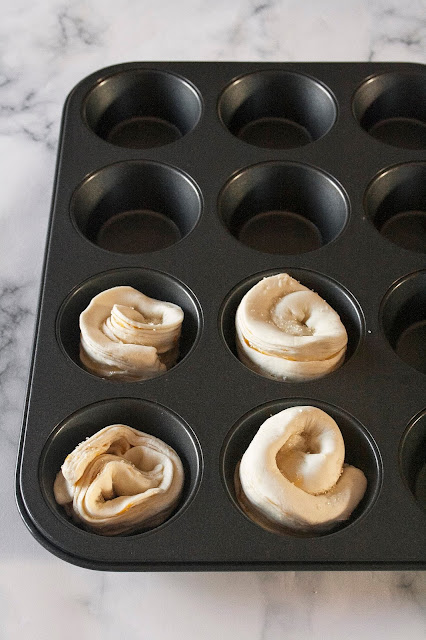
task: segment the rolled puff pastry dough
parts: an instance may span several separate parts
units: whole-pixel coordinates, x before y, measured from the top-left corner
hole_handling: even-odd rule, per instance
[[[342,435],[335,421],[327,414],[318,408],[310,406],[290,407],[271,417],[263,423],[244,454],[239,466],[237,488],[241,505],[251,518],[262,524],[263,520],[285,528],[301,531],[326,531],[337,523],[347,520],[364,495],[367,483],[364,473],[355,467],[344,464],[345,449]]]
[[[238,356],[243,363],[256,372],[275,378],[293,381],[302,381],[320,377],[338,368],[344,359],[347,342],[347,332],[338,315],[318,294],[312,291],[287,274],[283,273],[264,278],[248,291],[241,301],[236,314],[236,341]]]
[[[184,474],[182,463],[176,452],[162,440],[122,424],[116,424],[106,427],[81,443],[67,456],[54,482],[54,495],[56,500],[76,522],[97,533],[104,535],[131,533],[138,530],[157,526],[166,520],[177,505],[183,488]]]
[[[178,346],[184,314],[180,307],[172,303],[155,300],[128,286],[119,286],[104,291],[94,297],[88,306],[80,315],[80,359],[88,370],[102,377],[118,377],[124,380],[140,380],[154,377],[174,365],[178,356]]]

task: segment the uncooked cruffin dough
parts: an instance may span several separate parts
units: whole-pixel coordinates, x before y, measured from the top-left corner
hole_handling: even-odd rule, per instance
[[[335,421],[324,411],[312,406],[296,406],[284,410],[266,420],[261,426],[242,457],[237,476],[237,493],[242,507],[251,518],[261,524],[269,523],[297,531],[327,531],[338,523],[347,520],[364,495],[367,483],[364,473],[355,467],[344,464],[345,447],[342,435]]]
[[[149,297],[129,286],[119,286],[104,291],[95,296],[80,316],[80,360],[88,370],[101,377],[118,378],[125,380],[141,380],[154,377],[165,371],[174,365],[178,356],[178,346],[184,314],[181,308],[173,303],[160,301]]]
[[[123,534],[157,526],[166,520],[177,505],[183,488],[184,472],[180,458],[174,450],[160,439],[122,424],[116,424],[105,427],[81,443],[68,455],[56,477],[54,485],[54,495],[56,500],[76,522],[97,533],[104,535]]]
[[[255,371],[269,377],[292,381],[303,381],[320,377],[338,368],[344,360],[348,338],[346,330],[337,313],[316,293],[309,289],[287,274],[283,273],[264,278],[248,291],[241,301],[236,314],[236,341],[238,356],[245,365]]]

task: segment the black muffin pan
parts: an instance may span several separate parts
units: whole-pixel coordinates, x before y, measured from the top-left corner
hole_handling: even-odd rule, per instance
[[[43,546],[65,560],[88,568],[114,570],[416,569],[425,567],[426,313],[426,71],[424,65],[388,63],[143,63],[120,64],[91,74],[74,88],[65,103],[34,348],[17,470],[17,502],[27,526]],[[323,535],[268,531],[250,520],[239,507],[234,484],[235,467],[259,426],[267,417],[289,406],[311,404],[328,412],[338,422],[346,443],[346,461],[362,469],[368,480],[366,495],[348,521]],[[106,425],[119,422],[158,436],[177,450],[185,467],[185,486],[180,504],[168,521],[154,529],[128,536],[104,537],[81,529],[68,519],[53,497],[53,480],[67,454],[80,442]],[[344,365],[324,378],[301,383],[272,380],[248,369],[236,358],[234,315],[243,294],[263,277],[285,271],[319,293],[340,315],[350,337]],[[79,360],[79,315],[96,293],[115,285],[130,285],[150,296],[179,304],[185,312],[178,364],[161,376],[142,382],[103,380],[84,370]]]

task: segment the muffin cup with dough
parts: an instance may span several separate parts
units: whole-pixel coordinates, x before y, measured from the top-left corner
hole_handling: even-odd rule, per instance
[[[309,289],[287,274],[283,273],[264,278],[248,291],[239,304],[235,319],[237,352],[240,359],[246,366],[261,374],[275,378],[293,381],[302,381],[320,377],[338,368],[344,360],[348,338],[346,330],[337,313],[316,293]]]
[[[64,507],[68,515],[86,528],[103,535],[129,534],[139,530],[156,527],[165,521],[177,506],[183,489],[184,475],[182,463],[176,451],[158,438],[121,424],[113,424],[102,429],[78,445],[66,458],[54,482],[54,494],[56,502]]]
[[[178,344],[184,315],[182,310],[178,305],[153,299],[129,286],[117,286],[100,293],[93,298],[88,306],[80,315],[80,360],[89,371],[101,377],[116,378],[123,380],[142,380],[154,377],[167,370],[175,364],[178,356]]]
[[[266,420],[261,426],[246,450],[239,465],[237,479],[237,493],[241,506],[249,517],[260,524],[264,521],[283,528],[303,532],[324,532],[347,520],[362,499],[367,487],[367,481],[363,472],[355,467],[344,464],[345,448],[341,432],[335,421],[324,411],[312,406],[295,406],[284,410]]]

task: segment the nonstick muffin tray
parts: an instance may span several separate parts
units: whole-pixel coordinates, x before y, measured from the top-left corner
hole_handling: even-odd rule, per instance
[[[426,241],[426,71],[422,65],[385,63],[187,63],[124,63],[92,74],[74,87],[65,104],[38,317],[17,472],[17,502],[27,526],[43,546],[69,562],[98,570],[351,569],[424,568],[425,552],[424,474],[426,429],[425,389],[426,283],[425,257]],[[337,421],[345,439],[347,462],[361,468],[369,480],[366,494],[349,521],[326,535],[296,535],[268,531],[251,521],[239,508],[234,489],[234,469],[259,426],[267,417],[286,407],[309,404],[324,409]],[[81,529],[67,518],[53,498],[53,480],[67,454],[80,442],[106,425],[119,422],[155,435],[176,449],[185,467],[185,491],[176,512],[159,528],[129,536],[105,537]],[[316,291],[339,313],[349,337],[346,361],[326,377],[300,384],[269,379],[247,369],[236,357],[233,318],[242,295],[264,276],[285,271]],[[96,293],[116,285],[130,285],[152,297],[180,304],[185,312],[179,362],[165,374],[141,383],[103,380],[85,371],[79,360],[79,315]]]

